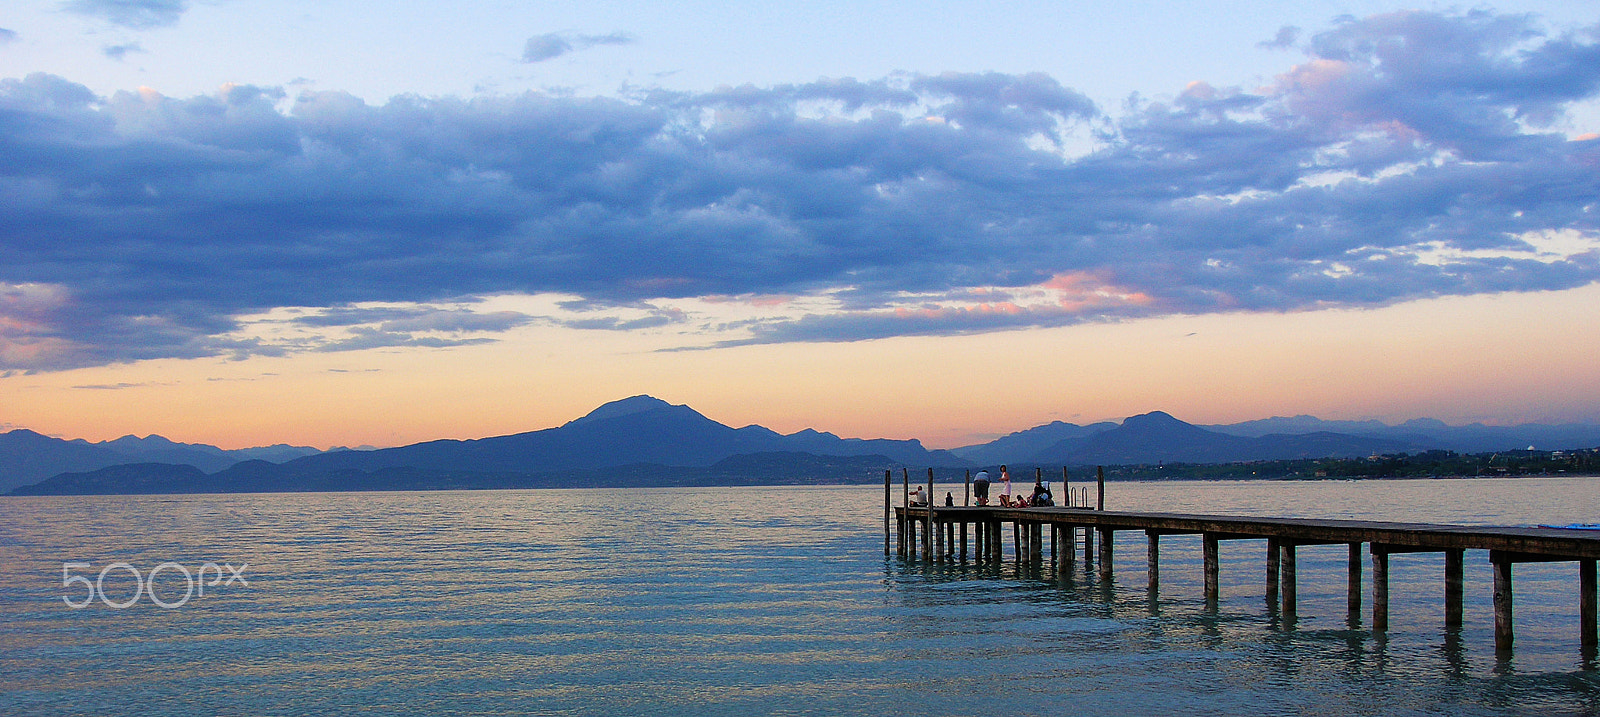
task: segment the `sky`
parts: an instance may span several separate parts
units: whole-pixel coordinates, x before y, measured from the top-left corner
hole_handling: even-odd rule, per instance
[[[1466,7],[1385,2],[1021,3],[451,2],[384,6],[340,1],[23,0],[0,12],[0,426],[93,440],[148,434],[231,447],[272,444],[374,446],[505,434],[557,426],[605,402],[641,393],[692,406],[721,423],[966,445],[1056,420],[1087,423],[1161,410],[1200,425],[1306,413],[1328,419],[1438,418],[1451,423],[1600,422],[1600,12],[1589,2],[1518,2]]]

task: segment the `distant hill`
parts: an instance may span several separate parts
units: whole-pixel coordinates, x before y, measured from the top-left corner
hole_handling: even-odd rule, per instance
[[[108,441],[93,443],[81,439],[67,440],[49,437],[24,428],[0,434],[0,493],[62,473],[90,471],[111,466],[142,463],[160,463],[189,465],[208,473],[222,470],[241,461],[266,459],[279,462],[318,453],[314,448],[281,445],[258,448],[228,450],[209,445],[177,443],[156,435],[139,438],[131,435]]]
[[[22,493],[213,492],[300,490],[427,489],[446,487],[532,487],[586,480],[606,485],[631,474],[639,485],[638,467],[646,465],[655,484],[701,484],[709,480],[757,479],[764,482],[815,481],[822,476],[841,477],[901,464],[924,466],[964,465],[961,459],[947,452],[926,450],[919,441],[847,439],[809,429],[786,436],[757,425],[735,429],[712,420],[686,406],[672,404],[647,396],[636,396],[602,405],[588,414],[556,428],[473,440],[440,440],[387,449],[320,453],[277,464],[251,460],[206,475],[186,465],[150,463],[60,474]]]
[[[1119,427],[1117,423],[1105,422],[1083,426],[1057,421],[1001,437],[988,443],[953,449],[952,453],[977,465],[989,466],[1017,462],[1037,456],[1053,446],[1064,441],[1083,438]]]
[[[228,451],[209,446],[175,443],[159,436],[127,437],[96,444],[56,439],[21,429],[0,435],[0,491],[35,483],[15,493],[46,494],[419,489],[623,485],[771,484],[868,480],[886,468],[934,469],[955,474],[975,466],[1053,466],[1197,464],[1359,457],[1448,449],[1466,452],[1537,447],[1574,449],[1600,446],[1600,426],[1453,427],[1425,418],[1390,427],[1378,422],[1332,422],[1305,416],[1269,419],[1226,426],[1195,426],[1160,411],[1086,426],[1055,422],[951,451],[928,450],[917,440],[859,439],[808,429],[785,435],[757,425],[733,429],[688,407],[641,395],[607,403],[559,427],[471,440],[439,440],[386,449],[318,451],[288,446]]]
[[[1210,430],[1233,435],[1255,437],[1274,433],[1297,434],[1326,431],[1359,436],[1399,440],[1464,453],[1523,450],[1531,446],[1543,450],[1557,450],[1600,447],[1600,425],[1584,424],[1489,426],[1479,423],[1454,427],[1436,419],[1414,419],[1392,427],[1377,421],[1327,421],[1310,416],[1302,415],[1293,417],[1277,417],[1228,425],[1206,426]]]
[[[1158,411],[1126,419],[1121,426],[1086,436],[1062,440],[1029,457],[1026,462],[1055,465],[1102,465],[1151,464],[1165,462],[1216,463],[1307,458],[1345,457],[1424,450],[1427,446],[1396,440],[1352,436],[1328,432],[1295,435],[1273,434],[1257,437],[1234,436],[1194,426]]]
[[[19,486],[39,481],[62,472],[92,470],[127,461],[126,456],[100,446],[85,443],[64,441],[24,429],[16,429],[0,435],[0,490],[8,491]]]
[[[837,456],[883,455],[895,461],[918,465],[961,465],[961,459],[942,451],[928,451],[916,440],[902,441],[842,439],[832,434],[804,431],[788,436],[754,425],[736,429],[711,420],[686,405],[674,405],[649,396],[636,396],[602,405],[588,414],[556,428],[474,440],[441,440],[382,450],[325,453],[288,462],[285,468],[298,471],[356,470],[366,471],[403,466],[439,470],[471,470],[483,472],[534,473],[611,467],[645,463],[671,466],[706,467],[733,456],[753,453],[790,452]]]

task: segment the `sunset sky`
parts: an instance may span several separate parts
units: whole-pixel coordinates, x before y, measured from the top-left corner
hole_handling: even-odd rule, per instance
[[[391,445],[555,427],[607,401],[641,393],[692,406],[721,423],[966,445],[1054,420],[1086,423],[1159,410],[1202,425],[1298,414],[1395,422],[1426,415],[1453,423],[1600,422],[1600,13],[1592,1],[1504,3],[1472,10],[1378,2],[1014,3],[459,2],[382,6],[338,0],[22,0],[0,14],[0,426],[97,441],[135,433],[222,445]]]

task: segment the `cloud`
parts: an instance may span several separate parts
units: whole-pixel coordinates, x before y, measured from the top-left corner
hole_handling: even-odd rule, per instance
[[[630,34],[617,32],[605,35],[594,35],[563,33],[549,33],[532,37],[526,41],[521,61],[528,63],[537,63],[552,59],[576,51],[602,45],[615,45],[632,44],[637,40]]]
[[[1256,46],[1265,49],[1286,49],[1294,47],[1301,33],[1301,29],[1295,26],[1285,26],[1279,29],[1272,40],[1260,42]]]
[[[18,34],[12,30],[4,28],[0,28],[0,45],[10,44],[18,39]]]
[[[1554,132],[1569,107],[1600,98],[1600,44],[1592,31],[1543,32],[1526,16],[1399,13],[1343,21],[1302,41],[1307,56],[1262,90],[1192,84],[1171,97],[1134,103],[1113,118],[1066,84],[1044,74],[944,73],[681,92],[642,90],[621,98],[532,93],[468,98],[401,96],[377,105],[338,91],[303,91],[284,112],[282,90],[235,84],[203,96],[171,99],[148,89],[102,96],[54,75],[0,81],[0,370],[48,370],[163,357],[231,356],[482,342],[529,324],[701,333],[703,346],[967,333],[1169,314],[1378,306],[1428,297],[1574,288],[1600,280],[1600,144]],[[546,312],[490,312],[481,298],[519,295],[568,297]],[[794,297],[777,304],[717,297]]]
[[[107,46],[102,49],[103,54],[108,57],[115,60],[122,61],[129,53],[144,53],[145,51],[138,42]]]
[[[187,3],[182,0],[68,0],[61,6],[69,11],[101,18],[114,24],[136,29],[147,29],[175,25],[187,8]]]

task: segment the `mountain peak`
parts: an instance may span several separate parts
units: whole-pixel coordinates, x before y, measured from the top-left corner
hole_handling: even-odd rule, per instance
[[[1184,426],[1190,425],[1162,411],[1155,411],[1148,413],[1126,418],[1123,423],[1123,427],[1142,428]]]
[[[603,404],[584,416],[566,424],[573,425],[660,410],[675,408],[674,404],[646,395],[639,395]]]

